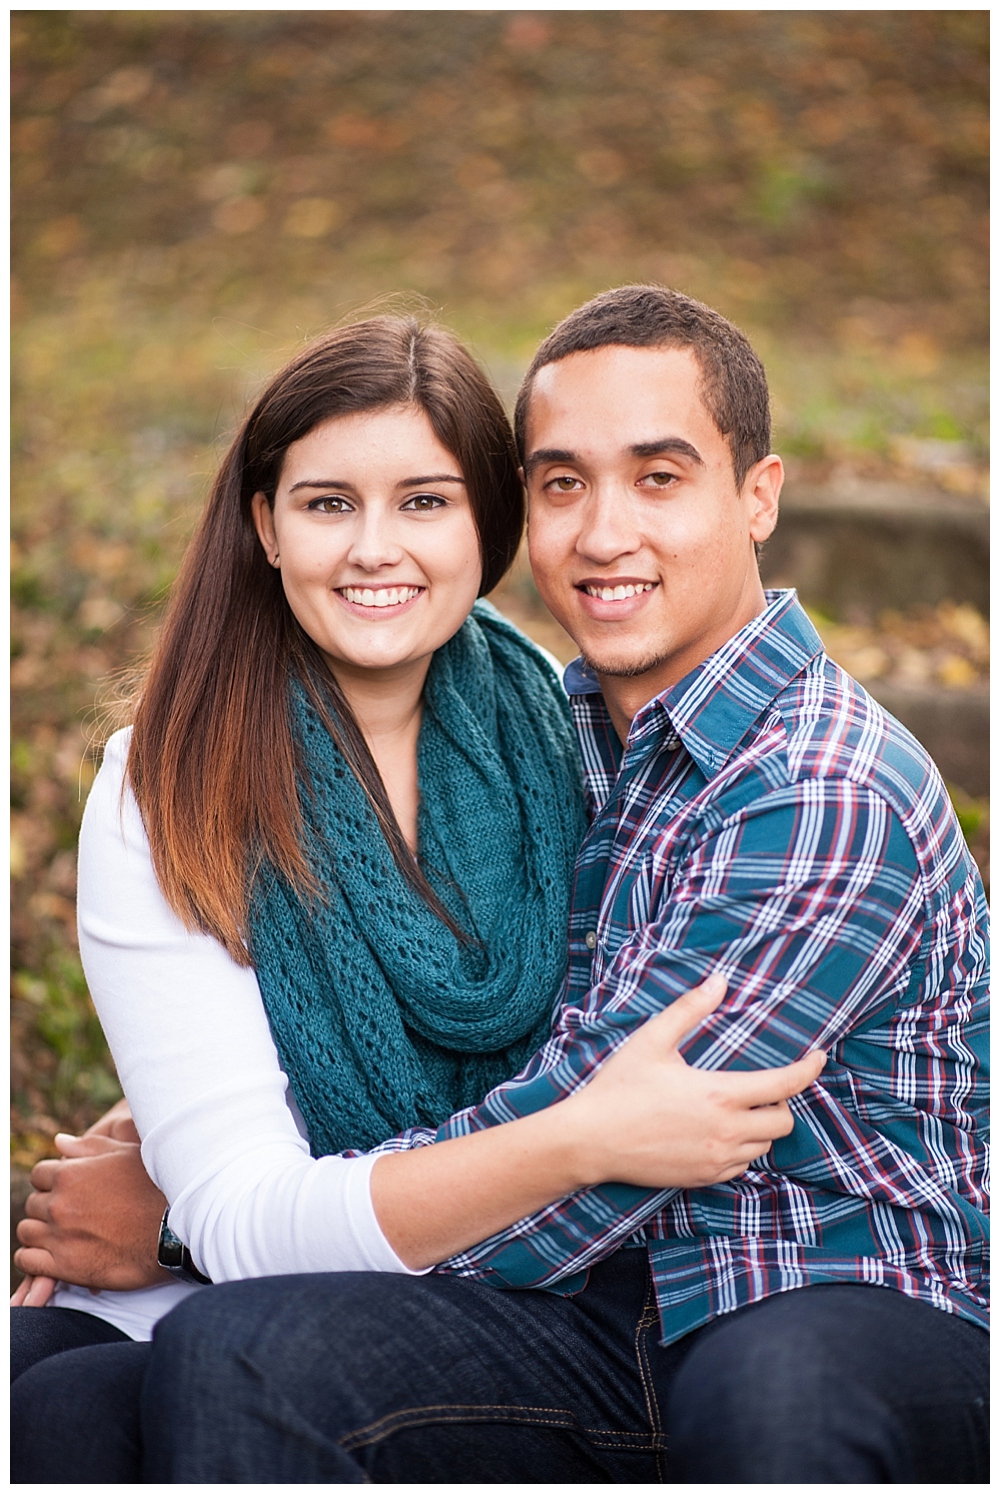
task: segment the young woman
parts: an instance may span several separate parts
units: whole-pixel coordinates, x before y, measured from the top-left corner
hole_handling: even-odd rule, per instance
[[[701,990],[635,1036],[579,1094],[534,1116],[430,1147],[357,1156],[407,1128],[434,1127],[508,1077],[545,1041],[564,970],[571,872],[586,823],[568,707],[548,659],[480,597],[495,586],[515,555],[523,523],[523,497],[504,409],[470,355],[447,333],[403,318],[379,317],[341,329],[308,346],[263,393],[226,456],[191,548],[129,733],[113,736],[87,806],[80,846],[80,939],[85,970],[143,1146],[113,1141],[76,1144],[77,1161],[41,1164],[17,1261],[27,1272],[64,1278],[54,1309],[14,1313],[22,1366],[68,1347],[150,1335],[152,1323],[192,1286],[166,1281],[155,1260],[155,1229],[166,1197],[171,1228],[210,1280],[333,1270],[422,1271],[575,1189],[607,1180],[685,1187],[736,1175],[792,1124],[785,1105],[758,1108],[790,1090],[786,1073],[756,1077],[702,1074],[661,1056],[722,994]]]

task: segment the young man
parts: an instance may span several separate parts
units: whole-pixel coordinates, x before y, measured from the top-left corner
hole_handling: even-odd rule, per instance
[[[450,1136],[528,1114],[572,1092],[636,1026],[715,970],[727,976],[730,993],[684,1048],[701,1067],[757,1068],[791,1061],[819,1045],[830,1055],[821,1079],[795,1102],[795,1130],[734,1183],[658,1195],[619,1184],[577,1193],[421,1277],[322,1276],[239,1283],[192,1299],[161,1325],[146,1386],[147,1482],[976,1482],[986,1479],[983,1074],[986,905],[939,777],[920,747],[828,659],[793,593],[763,593],[754,555],[775,524],[783,470],[770,445],[765,374],[742,334],[705,306],[653,286],[613,291],[573,313],[538,350],[518,401],[517,426],[530,502],[530,554],[541,596],[582,648],[568,672],[594,818],[576,871],[568,996],[549,1044],[526,1071],[438,1133]]]

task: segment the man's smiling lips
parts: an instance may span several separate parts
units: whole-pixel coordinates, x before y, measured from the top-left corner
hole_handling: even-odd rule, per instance
[[[658,587],[659,583],[648,579],[628,576],[590,577],[574,584],[585,613],[596,620],[616,620],[630,617],[643,608],[650,594]]]
[[[427,588],[421,586],[397,584],[393,586],[347,586],[335,588],[335,592],[351,613],[366,620],[380,621],[395,617],[412,607]]]

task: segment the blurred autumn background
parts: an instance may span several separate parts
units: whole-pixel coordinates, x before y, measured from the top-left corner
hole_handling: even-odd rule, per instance
[[[14,1162],[21,1178],[57,1130],[84,1127],[119,1091],[81,975],[74,933],[75,839],[100,747],[100,710],[117,674],[149,647],[171,579],[226,438],[248,398],[305,337],[392,291],[416,295],[468,339],[509,398],[536,341],[577,302],[616,282],[653,278],[705,299],[748,329],[766,362],[774,391],[777,448],[789,459],[788,505],[767,558],[771,580],[798,584],[835,656],[905,718],[937,755],[985,871],[985,612],[987,16],[985,12],[150,11],[16,12],[13,16],[15,401],[13,751]],[[565,658],[571,653],[520,564],[497,597],[502,605]]]

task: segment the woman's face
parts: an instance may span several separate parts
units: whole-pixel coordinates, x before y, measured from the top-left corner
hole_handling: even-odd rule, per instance
[[[336,676],[429,663],[431,654],[458,631],[478,594],[482,575],[479,542],[464,477],[455,459],[440,442],[423,410],[401,406],[331,418],[288,447],[272,508],[261,492],[253,500],[254,521],[268,559],[280,569],[285,595],[298,622],[325,655]]]

